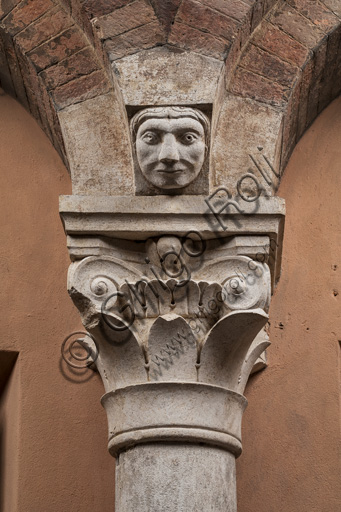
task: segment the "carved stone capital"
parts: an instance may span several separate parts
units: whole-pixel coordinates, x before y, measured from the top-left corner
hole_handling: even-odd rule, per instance
[[[197,225],[202,228],[202,215],[192,210],[191,225],[179,226],[175,220],[175,228],[171,231],[166,207],[158,220],[148,210],[144,218],[144,230],[127,237],[127,225],[131,224],[129,234],[133,233],[134,210],[138,211],[139,205],[121,197],[121,211],[104,211],[103,202],[100,211],[94,198],[84,200],[65,198],[62,202],[62,214],[68,237],[69,250],[73,261],[70,267],[68,281],[69,292],[82,317],[83,324],[91,336],[85,340],[96,355],[94,363],[103,380],[105,391],[102,402],[107,412],[109,427],[109,450],[115,456],[132,446],[153,442],[180,442],[201,443],[226,449],[237,457],[241,452],[241,420],[246,404],[243,392],[250,374],[269,343],[265,328],[268,318],[272,282],[280,252],[280,243],[283,217],[281,208],[271,212],[269,206],[263,203],[256,214],[250,213],[241,223],[230,214],[229,223],[235,222],[236,227],[222,234],[193,228]],[[179,198],[167,199],[174,206],[179,205]]]

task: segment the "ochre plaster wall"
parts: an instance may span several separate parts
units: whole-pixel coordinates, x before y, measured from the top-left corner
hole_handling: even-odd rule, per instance
[[[246,390],[249,405],[243,419],[243,453],[237,464],[238,512],[336,512],[340,510],[341,497],[339,480],[340,470],[339,433],[339,357],[341,334],[340,309],[341,284],[340,280],[341,160],[341,97],[322,113],[298,144],[287,167],[278,195],[285,198],[287,211],[281,279],[271,303],[270,316],[271,322],[270,337],[272,344],[269,350],[269,367],[263,372],[252,377]]]
[[[60,367],[60,347],[65,336],[81,327],[78,313],[67,294],[66,275],[69,263],[65,237],[58,212],[58,195],[71,193],[71,181],[64,166],[47,138],[30,115],[16,101],[0,93],[0,171],[1,175],[0,202],[1,233],[0,254],[1,287],[0,306],[0,350],[14,350],[20,352],[16,365],[20,368],[18,424],[7,428],[19,429],[18,453],[12,455],[18,459],[18,506],[2,512],[75,512],[114,511],[114,461],[107,452],[107,431],[106,416],[99,399],[103,392],[102,384],[97,374],[87,382],[78,383],[85,378],[75,376],[73,381],[67,380]],[[69,379],[73,375],[67,371],[66,375]]]
[[[0,95],[0,148],[1,188],[0,213],[3,223],[0,249],[1,289],[0,305],[1,321],[0,350],[17,350],[20,354],[17,363],[20,401],[13,430],[18,430],[18,452],[12,455],[18,459],[18,507],[9,512],[114,511],[114,462],[106,450],[107,427],[105,414],[99,401],[103,388],[97,375],[74,376],[60,364],[60,347],[65,335],[81,328],[78,315],[66,292],[66,274],[69,263],[65,237],[58,214],[58,195],[70,193],[71,187],[67,171],[44,134],[26,111],[8,96]],[[339,248],[341,132],[341,99],[323,112],[298,145],[289,163],[278,194],[288,200],[282,276],[271,305],[271,347],[269,351],[269,369],[251,378],[246,393],[250,403],[243,420],[243,454],[238,461],[239,512],[337,512],[338,378],[338,360],[340,332],[339,302],[340,274]]]

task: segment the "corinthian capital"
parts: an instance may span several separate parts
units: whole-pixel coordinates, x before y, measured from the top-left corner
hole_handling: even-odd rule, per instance
[[[272,286],[281,252],[280,247],[284,208],[276,198],[261,204],[257,212],[239,219],[228,216],[231,228],[223,233],[209,230],[214,218],[206,211],[204,200],[191,199],[192,213],[189,221],[184,211],[181,226],[176,217],[171,225],[170,207],[176,212],[183,204],[183,198],[168,198],[156,219],[151,210],[144,215],[144,230],[133,230],[135,216],[145,203],[145,198],[132,204],[127,198],[116,205],[108,198],[99,202],[91,198],[64,197],[61,201],[61,211],[68,237],[69,250],[73,261],[70,266],[68,287],[70,295],[81,314],[83,323],[92,338],[87,338],[87,344],[96,343],[96,359],[94,363],[102,378],[106,394],[101,398],[109,420],[109,450],[115,456],[130,447],[142,443],[175,441],[201,443],[225,448],[236,456],[241,453],[241,417],[246,405],[243,391],[256,362],[269,344],[266,329]]]

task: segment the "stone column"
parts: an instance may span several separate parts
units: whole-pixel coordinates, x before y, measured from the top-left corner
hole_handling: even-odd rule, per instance
[[[247,403],[243,392],[249,376],[269,343],[266,330],[272,285],[277,277],[284,212],[283,203],[276,198],[259,201],[257,212],[245,213],[242,223],[230,214],[224,217],[226,228],[223,234],[213,231],[214,215],[208,212],[201,198],[135,198],[134,203],[128,198],[79,198],[73,196],[61,198],[61,213],[68,236],[68,246],[73,262],[70,267],[68,289],[89,335],[84,341],[92,355],[92,365],[101,375],[105,389],[102,403],[107,413],[109,429],[109,451],[117,460],[116,487],[116,512],[208,512],[236,512],[236,489],[235,458],[241,454],[241,418]]]

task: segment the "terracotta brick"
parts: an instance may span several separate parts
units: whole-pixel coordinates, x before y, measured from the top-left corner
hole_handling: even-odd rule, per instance
[[[328,9],[324,6],[315,0],[287,0],[287,2],[301,14],[310,20],[322,30],[326,33],[328,32],[339,23],[338,18]]]
[[[21,0],[2,0],[0,3],[0,19],[7,15],[20,1]]]
[[[50,95],[46,91],[45,87],[41,87],[42,97],[42,106],[46,120],[48,124],[51,134],[51,139],[52,143],[57,150],[60,155],[65,163],[67,162],[65,151],[64,143],[60,125],[56,112],[55,108],[52,102]]]
[[[263,15],[264,15],[276,4],[277,0],[263,0]]]
[[[284,108],[286,105],[289,97],[290,91],[289,89],[279,84],[272,82],[261,76],[238,67],[235,74],[234,79],[230,88],[231,92],[241,96],[251,98],[260,102],[266,103],[274,106]]]
[[[334,85],[338,84],[341,89],[341,77],[336,76],[341,66],[341,26],[339,26],[337,30],[335,30],[329,35],[328,39],[326,60],[323,78],[321,85],[318,108],[318,112],[321,112],[329,103],[335,97],[333,93]]]
[[[325,67],[327,51],[327,45],[328,41],[326,37],[323,42],[315,52],[313,60],[314,64],[313,72],[311,80],[311,86],[309,92],[308,100],[307,119],[307,125],[310,125],[316,117],[318,113],[318,104],[320,93],[321,85],[321,81],[323,78]]]
[[[335,14],[340,17],[341,17],[341,4],[340,0],[321,0],[321,4],[322,3],[327,7]]]
[[[58,110],[60,110],[72,104],[86,100],[105,93],[109,90],[109,85],[105,74],[101,71],[97,71],[92,74],[84,77],[81,77],[57,88],[52,92],[52,96]]]
[[[33,116],[39,123],[42,127],[41,112],[39,106],[41,103],[41,92],[39,80],[35,70],[32,64],[29,60],[26,55],[18,53],[18,60],[23,78],[26,92],[29,103],[29,109]]]
[[[94,25],[98,32],[97,33],[102,40],[127,32],[133,29],[151,22],[157,20],[153,8],[144,0],[137,0],[132,3],[115,11],[112,13],[97,19],[95,25]]]
[[[24,84],[23,77],[18,58],[20,57],[20,52],[17,52],[14,44],[12,39],[10,35],[2,31],[2,40],[4,45],[6,49],[6,55],[8,66],[10,73],[15,93],[18,99],[25,107],[29,109],[29,103]]]
[[[81,76],[88,75],[99,69],[99,66],[95,58],[93,50],[89,47],[65,59],[56,65],[50,67],[40,73],[40,76],[43,80],[48,90],[50,90],[62,85]]]
[[[311,84],[312,77],[314,66],[313,60],[311,58],[303,68],[300,80],[300,101],[298,109],[297,141],[300,138],[306,129],[307,125],[307,117],[308,101],[309,91]]]
[[[2,87],[4,91],[15,97],[15,91],[10,71],[7,60],[6,53],[6,46],[0,31],[0,87]]]
[[[192,50],[216,59],[224,60],[231,46],[231,43],[195,29],[184,24],[175,22],[168,40],[169,43],[181,48],[188,50]]]
[[[253,6],[252,13],[251,29],[251,33],[256,29],[261,22],[263,17],[263,6],[261,1],[257,1]]]
[[[76,27],[72,27],[28,53],[38,72],[39,72],[48,67],[58,63],[58,62],[82,49],[87,45],[87,41]]]
[[[27,52],[38,46],[54,35],[59,33],[63,30],[67,29],[71,24],[71,19],[64,11],[57,8],[43,16],[23,30],[16,36],[16,42],[24,52]]]
[[[295,65],[301,67],[304,65],[309,55],[309,51],[307,48],[290,37],[276,26],[272,25],[264,20],[259,28],[253,36],[252,43],[276,55],[282,59]]]
[[[309,48],[313,48],[318,45],[319,41],[323,38],[324,34],[319,28],[295,10],[286,4],[285,4],[274,12],[270,14],[269,20],[295,39]]]
[[[292,90],[289,99],[287,109],[284,120],[283,129],[282,147],[281,166],[283,168],[285,167],[296,144],[298,123],[298,117],[300,98],[300,89],[299,84]]]
[[[241,43],[241,39],[240,34],[231,44],[225,63],[225,78],[227,88],[228,85],[233,78],[236,65],[240,57],[242,44]]]
[[[243,21],[247,17],[250,12],[250,4],[246,4],[243,0],[229,0],[228,2],[225,0],[198,0],[203,4],[220,12],[225,15],[235,18],[236,20]]]
[[[133,0],[109,0],[111,1],[105,0],[82,0],[83,6],[87,13],[90,18],[102,16],[108,14],[112,12],[116,9],[120,8],[126,5]]]
[[[182,1],[183,0],[150,0],[151,4],[153,7],[157,17],[165,29],[167,34],[171,31],[171,25],[173,24],[177,11]]]
[[[206,7],[193,0],[184,0],[176,16],[176,21],[183,23],[200,30],[210,33],[215,36],[221,37],[230,41],[231,41],[240,27],[240,23],[233,19]]]
[[[282,60],[276,56],[268,53],[253,45],[249,45],[240,62],[240,66],[250,71],[252,71],[265,77],[272,81],[275,81],[285,86],[291,87],[297,77],[298,68]]]
[[[30,24],[48,11],[54,7],[54,5],[51,0],[25,0],[16,7],[4,18],[3,23],[7,31],[13,36],[25,28]]]
[[[117,36],[111,39],[105,40],[104,47],[109,54],[111,59],[115,60],[142,50],[143,49],[150,48],[161,44],[165,42],[165,35],[159,23],[160,22],[153,22],[146,25]]]
[[[83,8],[82,3],[78,0],[71,0],[71,16],[74,21],[84,32],[84,33],[88,38],[90,42],[94,43],[94,36],[92,24],[87,14]]]
[[[335,75],[333,76],[332,89],[331,96],[332,98],[336,98],[341,92],[341,40],[340,42],[338,52],[338,56],[334,64],[335,66]]]
[[[227,16],[231,17],[240,22],[239,30],[238,27],[234,33],[234,39],[239,38],[242,45],[244,45],[247,41],[250,36],[252,29],[251,30],[253,16],[252,1],[248,5],[246,2],[239,0],[231,0],[227,3],[226,0],[198,0],[203,4],[218,11]]]

